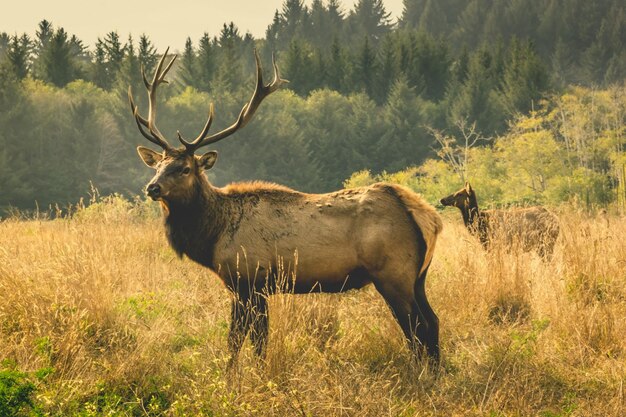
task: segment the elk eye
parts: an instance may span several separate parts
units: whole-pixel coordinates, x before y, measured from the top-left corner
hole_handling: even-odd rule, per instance
[[[188,175],[190,173],[191,169],[190,167],[186,167],[182,170],[182,174],[184,175]]]

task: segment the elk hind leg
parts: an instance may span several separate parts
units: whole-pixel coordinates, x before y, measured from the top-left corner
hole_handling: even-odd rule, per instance
[[[417,339],[421,345],[425,347],[427,354],[437,363],[440,355],[439,346],[439,321],[437,316],[432,309],[426,296],[425,289],[425,280],[428,270],[428,266],[419,276],[416,281],[414,287],[414,293],[415,301],[412,312],[415,316],[416,326],[415,330]]]
[[[377,289],[382,295],[402,330],[410,348],[419,356],[421,351],[420,341],[418,333],[418,329],[424,324],[420,322],[420,314],[418,306],[414,299],[413,300],[411,291],[399,291],[384,285],[378,284]]]

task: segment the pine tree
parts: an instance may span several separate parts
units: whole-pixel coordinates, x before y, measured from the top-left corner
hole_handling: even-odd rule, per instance
[[[327,69],[327,84],[329,88],[339,92],[343,92],[345,84],[347,59],[346,61],[345,53],[337,37],[335,37],[331,45],[329,63]]]
[[[106,58],[106,54],[102,40],[98,39],[95,46],[94,59],[91,66],[90,73],[90,78],[93,83],[99,87],[105,89],[109,88],[109,81],[107,71]]]
[[[450,110],[448,125],[452,126],[461,121],[466,121],[470,123],[476,122],[478,131],[486,135],[492,135],[504,127],[505,114],[497,99],[496,92],[498,80],[494,74],[498,71],[494,69],[496,65],[493,55],[487,49],[481,49],[473,54],[470,58],[466,81],[457,89],[448,91],[447,99]],[[454,92],[454,96],[449,95]]]
[[[6,56],[6,54],[8,50],[10,41],[11,41],[11,36],[10,36],[5,32],[0,32],[0,63],[2,63]]]
[[[422,12],[418,22],[418,28],[433,35],[441,35],[447,31],[447,22],[445,13],[441,8],[441,4],[439,0],[426,0],[423,12]]]
[[[217,69],[217,77],[220,87],[230,91],[234,91],[241,86],[242,80],[240,58],[240,51],[242,39],[238,29],[232,21],[228,24],[224,24],[218,39],[219,51],[219,65]]]
[[[196,87],[201,91],[210,92],[212,87],[213,81],[216,76],[215,71],[217,66],[215,54],[215,48],[207,32],[205,32],[199,41],[197,57],[196,80]]]
[[[141,66],[135,50],[134,42],[132,36],[129,36],[128,40],[124,47],[124,56],[119,71],[116,76],[116,88],[123,101],[125,101],[128,87],[131,86],[133,91],[141,91],[143,83],[140,73]],[[149,77],[149,72],[145,74]]]
[[[407,28],[418,28],[421,18],[425,8],[425,4],[427,0],[403,0],[403,10],[400,21],[400,26]]]
[[[374,98],[374,83],[376,79],[377,69],[376,55],[375,51],[371,46],[368,37],[364,37],[363,42],[360,47],[354,58],[352,79],[357,90],[365,92],[370,98]]]
[[[405,77],[400,77],[393,85],[390,91],[388,100],[384,107],[383,114],[383,121],[386,128],[385,132],[376,146],[376,165],[372,166],[377,170],[399,171],[409,166],[415,165],[423,161],[428,154],[432,141],[424,130],[420,112],[429,104],[418,100],[415,90],[410,87]]]
[[[313,70],[313,63],[311,59],[307,45],[304,42],[297,39],[293,39],[285,57],[283,67],[286,78],[290,81],[289,88],[301,96],[307,95],[314,86],[312,82]]]
[[[143,34],[139,38],[138,53],[138,58],[140,63],[143,67],[145,72],[148,74],[152,73],[155,67],[158,60],[156,47],[153,44],[147,35]]]
[[[51,22],[44,19],[38,25],[38,29],[36,32],[36,37],[33,50],[34,55],[34,59],[32,72],[34,77],[40,79],[45,79],[45,71],[43,62],[43,58],[51,38],[54,34],[54,29]]]
[[[355,6],[348,19],[349,30],[352,40],[361,40],[365,37],[368,37],[370,42],[376,45],[392,28],[390,17],[390,13],[386,11],[382,0],[359,0]]]
[[[199,78],[197,72],[197,60],[193,45],[190,37],[187,37],[183,54],[182,54],[179,73],[178,77],[183,85],[184,86],[191,86],[197,89],[197,82]]]
[[[11,40],[8,46],[8,50],[6,54],[7,60],[10,68],[17,78],[21,80],[28,75],[30,61],[31,41],[27,34],[23,34],[20,38],[16,34],[10,38]]]
[[[374,99],[379,104],[386,102],[391,87],[395,82],[399,75],[398,64],[395,53],[396,41],[392,34],[386,36],[379,49],[377,59],[378,63],[377,65],[379,69],[374,87]]]
[[[284,1],[281,13],[282,26],[279,35],[279,42],[277,46],[281,49],[286,48],[294,38],[306,39],[306,33],[310,33],[309,24],[310,26],[309,11],[302,0],[286,0]]]
[[[74,79],[77,71],[71,55],[71,47],[68,41],[67,34],[63,28],[58,28],[50,39],[48,44],[45,49],[42,57],[42,75],[45,80],[61,88]]]
[[[284,23],[280,14],[278,10],[275,10],[275,12],[272,23],[268,27],[265,34],[266,46],[266,52],[270,53],[278,49],[279,35],[280,32]]]
[[[547,72],[544,66],[530,42],[521,42],[513,39],[508,51],[508,58],[504,68],[501,91],[501,98],[505,109],[512,115],[519,113],[526,113],[532,109],[533,103],[537,102],[545,92],[549,91],[549,80]]]
[[[104,49],[106,60],[107,83],[106,88],[108,89],[112,87],[119,72],[124,58],[124,48],[120,40],[117,32],[113,31],[106,34],[102,44]]]

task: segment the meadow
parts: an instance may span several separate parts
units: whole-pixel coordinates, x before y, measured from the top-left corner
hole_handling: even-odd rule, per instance
[[[101,416],[245,416],[250,415],[273,416],[621,416],[626,414],[626,217],[615,214],[591,213],[565,206],[558,209],[562,230],[553,258],[546,262],[537,255],[497,246],[488,254],[465,229],[456,210],[443,211],[445,225],[427,281],[427,295],[441,322],[442,364],[436,368],[414,360],[387,306],[373,288],[341,294],[279,295],[270,298],[270,336],[266,361],[256,359],[247,341],[237,364],[229,369],[226,337],[229,321],[229,293],[212,273],[187,259],[180,259],[169,249],[157,209],[151,204],[112,197],[78,209],[71,217],[54,219],[9,217],[0,224],[0,415]]]

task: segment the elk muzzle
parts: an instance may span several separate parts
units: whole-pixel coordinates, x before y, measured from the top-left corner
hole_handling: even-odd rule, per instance
[[[147,195],[154,200],[156,200],[161,197],[161,186],[156,183],[152,183],[147,186],[146,191]]]

